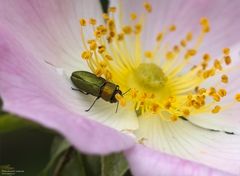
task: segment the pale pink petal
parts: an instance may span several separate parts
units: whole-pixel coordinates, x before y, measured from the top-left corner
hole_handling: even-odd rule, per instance
[[[52,0],[48,1],[28,0],[23,0],[15,1],[12,0],[8,1],[0,1],[0,22],[15,38],[35,59],[54,65],[53,69],[57,68],[59,72],[62,71],[63,78],[69,87],[73,86],[70,80],[71,71],[90,69],[86,66],[86,62],[83,62],[80,55],[83,50],[83,41],[80,34],[79,18],[84,18],[87,20],[92,17],[97,19],[98,24],[102,22],[101,15],[101,8],[99,2],[94,0],[90,1],[84,0]],[[75,91],[71,91],[70,97],[67,103],[71,110],[80,115],[89,116],[93,119],[119,130],[128,129],[137,129],[137,118],[131,114],[124,114],[124,118],[120,117],[123,115],[121,107],[119,109],[119,113],[115,115],[115,105],[111,105],[101,100],[98,101],[91,112],[86,113],[85,110],[89,108],[95,97],[87,96]],[[86,40],[92,36],[92,28],[85,27],[84,30]],[[100,108],[101,109],[100,113],[96,110]],[[130,123],[126,123],[127,120]]]
[[[208,113],[201,113],[194,115],[193,114],[189,120],[193,123],[206,128],[237,133],[235,134],[240,134],[240,120],[239,113],[240,103],[235,100],[235,95],[240,92],[240,80],[239,76],[240,60],[240,45],[237,45],[231,49],[231,51],[232,63],[228,66],[227,66],[226,70],[229,70],[224,74],[227,74],[229,78],[229,83],[227,84],[221,83],[220,81],[223,73],[220,73],[204,82],[204,84],[200,86],[202,87],[209,88],[213,86],[217,89],[224,88],[227,92],[227,96],[222,98],[221,102],[217,104],[222,107],[222,108],[221,112],[216,114],[212,114],[210,110]],[[224,108],[226,105],[228,108]]]
[[[227,134],[224,132],[218,132],[212,131],[199,127],[195,125],[191,124],[191,122],[180,119],[174,123],[163,120],[159,117],[155,116],[156,117],[151,116],[147,117],[143,117],[139,119],[139,130],[136,131],[136,136],[147,146],[162,152],[177,156],[181,158],[196,162],[221,170],[231,173],[236,174],[240,174],[240,135],[235,135]]]
[[[54,69],[43,61],[37,59],[33,56],[16,40],[12,37],[9,36],[9,33],[0,28],[0,83],[0,93],[4,103],[4,109],[8,111],[39,123],[60,133],[66,137],[76,148],[86,153],[99,154],[104,154],[119,151],[128,148],[134,144],[132,139],[112,129],[91,120],[86,119],[72,110],[74,101],[77,101],[77,96],[71,89],[71,85],[63,77],[56,73]],[[81,106],[82,101],[79,105]]]
[[[205,165],[200,164],[191,162],[189,161],[180,159],[173,156],[169,155],[156,151],[150,149],[141,145],[136,145],[136,146],[126,151],[125,154],[129,163],[133,175],[142,176],[150,175],[153,176],[230,176],[231,174],[218,170],[210,168]]]
[[[211,27],[211,31],[204,40],[200,52],[208,52],[216,56],[217,56],[223,47],[229,47],[240,41],[239,33],[240,27],[239,19],[240,13],[240,1],[236,0],[229,1],[229,0],[158,0],[151,0],[147,1],[143,0],[134,1],[128,1],[112,0],[111,3],[112,6],[120,6],[122,10],[123,23],[131,23],[129,17],[131,12],[135,12],[139,14],[139,16],[144,13],[146,13],[143,7],[144,2],[149,2],[152,6],[152,13],[147,14],[146,23],[144,24],[143,35],[143,50],[152,49],[155,43],[155,38],[158,32],[162,31],[164,27],[166,28],[173,24],[177,25],[177,30],[173,33],[169,35],[166,40],[169,43],[173,45],[179,43],[181,39],[183,39],[187,32],[192,31],[194,36],[197,37],[198,36],[200,27],[199,22],[201,17],[208,17],[210,21]]]
[[[17,40],[20,41],[24,48],[26,48],[38,59],[47,61],[55,65],[55,66],[63,68],[68,71],[78,70],[84,68],[85,62],[82,62],[80,56],[83,48],[79,22],[80,18],[86,18],[87,21],[90,18],[96,18],[98,22],[102,23],[101,14],[101,7],[98,0],[43,0],[8,0],[6,1],[2,0],[0,3],[0,24],[4,26],[15,35]],[[87,37],[90,37],[90,33],[93,33],[91,28],[85,31]]]

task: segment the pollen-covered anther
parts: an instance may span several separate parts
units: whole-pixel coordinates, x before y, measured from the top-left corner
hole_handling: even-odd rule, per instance
[[[87,25],[87,21],[84,19],[80,19],[79,22],[81,26],[86,26]]]
[[[97,22],[96,19],[92,18],[89,19],[89,24],[94,25],[96,25]]]
[[[105,70],[104,73],[105,77],[107,80],[111,80],[112,78],[112,74],[109,70]]]
[[[211,95],[213,99],[214,100],[217,102],[220,102],[221,98],[217,93],[214,93]]]
[[[107,13],[103,13],[102,16],[104,20],[108,21],[109,19],[109,15]]]
[[[240,102],[240,93],[239,93],[235,95],[235,100],[239,102]]]
[[[113,59],[111,56],[106,54],[104,57],[104,59],[109,60],[107,61],[112,61]]]
[[[102,76],[104,72],[103,68],[98,67],[95,71],[96,76],[100,77],[101,76]]]
[[[184,117],[188,117],[190,114],[190,113],[189,109],[183,109],[182,112]]]
[[[121,106],[125,106],[126,105],[126,101],[123,96],[118,93],[115,95],[116,100],[117,99]]]
[[[229,65],[231,62],[231,57],[229,56],[224,56],[224,60],[226,65]]]
[[[206,17],[204,17],[200,19],[200,23],[202,27],[202,32],[206,33],[210,32],[210,28],[209,21]]]
[[[106,48],[104,45],[100,45],[99,47],[98,45],[98,52],[101,54],[105,52]]]
[[[95,40],[89,40],[88,42],[90,50],[95,51],[97,47],[97,44]]]
[[[170,118],[171,121],[176,122],[178,120],[178,116],[176,115],[171,115]]]
[[[149,13],[152,12],[152,8],[151,4],[150,4],[146,2],[145,1],[144,6],[145,10]]]
[[[230,54],[230,49],[228,48],[223,48],[223,53],[226,57],[227,56]]]
[[[206,93],[206,89],[204,88],[200,88],[198,91],[199,94],[202,95],[205,93]]]
[[[171,51],[170,51],[166,53],[166,58],[169,60],[173,60],[174,59],[176,55]]]
[[[169,27],[169,31],[172,32],[176,31],[176,26],[174,25],[172,25]]]
[[[166,103],[165,101],[164,108],[166,109],[170,109],[172,105],[171,102],[167,101]]]
[[[224,89],[219,89],[218,92],[218,94],[222,97],[226,96],[227,95],[227,91]]]
[[[105,68],[107,66],[107,62],[103,60],[104,61],[100,61],[99,64],[102,68]]]
[[[211,96],[216,93],[216,89],[214,87],[210,87],[208,94],[209,95]]]
[[[214,107],[211,112],[214,113],[218,113],[221,109],[222,108],[218,105]]]
[[[224,83],[228,83],[228,76],[224,74],[224,75],[221,76],[221,82]]]
[[[135,30],[134,29],[135,34],[139,34],[142,30],[142,25],[138,23],[139,24],[137,24],[134,26]]]
[[[132,12],[130,15],[131,20],[136,20],[137,18],[137,14]]]
[[[188,59],[196,55],[197,53],[198,52],[194,49],[191,49],[187,50],[187,51],[185,55],[185,59]]]
[[[194,35],[190,32],[188,32],[185,39],[189,42],[190,41],[192,40],[193,36]]]
[[[156,41],[159,42],[163,39],[163,33],[159,32],[161,33],[158,33],[156,37]]]
[[[119,33],[117,36],[117,40],[119,41],[123,41],[124,39],[124,33]]]
[[[150,51],[145,51],[144,56],[149,59],[153,58],[153,53]]]
[[[124,33],[125,34],[131,34],[132,33],[132,29],[131,26],[124,26],[122,29],[122,30]]]
[[[83,51],[81,55],[82,58],[86,60],[90,59],[91,57],[92,59],[92,52],[90,51]]]
[[[160,107],[157,103],[152,103],[154,104],[151,104],[150,108],[153,113],[157,113]]]
[[[109,7],[108,12],[115,13],[117,9],[116,7]]]
[[[131,92],[131,96],[133,99],[137,97],[137,95],[138,91],[136,89],[132,89]]]
[[[206,62],[210,61],[211,57],[210,55],[206,53],[206,54],[203,55],[203,60]]]
[[[214,67],[219,70],[222,70],[222,66],[219,60],[216,59],[214,62]]]
[[[186,39],[185,41],[184,39],[180,41],[180,44],[183,48],[187,46],[187,44]]]

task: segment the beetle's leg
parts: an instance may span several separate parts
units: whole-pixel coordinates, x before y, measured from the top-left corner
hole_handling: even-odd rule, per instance
[[[71,87],[72,89],[72,90],[76,91],[80,91],[82,93],[86,95],[90,94],[88,93],[87,93],[79,89]]]
[[[115,113],[117,113],[119,105],[119,102],[117,102],[117,105]]]
[[[100,97],[97,97],[92,104],[89,109],[85,110],[87,113],[90,109],[91,111],[91,109],[95,103]]]

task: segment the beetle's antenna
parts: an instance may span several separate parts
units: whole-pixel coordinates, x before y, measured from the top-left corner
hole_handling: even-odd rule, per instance
[[[117,105],[115,113],[117,113],[119,105],[119,102],[117,102]]]
[[[85,110],[87,113],[90,109],[91,111],[91,109],[95,103],[100,97],[97,97],[92,104],[89,109]]]
[[[129,89],[125,92],[122,94],[122,96],[129,92],[131,89],[132,88]]]

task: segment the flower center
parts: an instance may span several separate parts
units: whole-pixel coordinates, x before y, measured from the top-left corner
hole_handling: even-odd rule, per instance
[[[131,110],[135,111],[138,116],[147,113],[152,113],[157,114],[165,120],[172,121],[176,121],[179,117],[183,116],[187,119],[191,114],[206,113],[211,113],[216,114],[230,107],[235,103],[240,101],[240,94],[235,95],[230,103],[222,103],[228,92],[224,87],[229,83],[228,71],[227,67],[231,64],[230,48],[223,49],[221,58],[213,60],[210,54],[204,53],[202,56],[198,55],[198,51],[207,33],[210,32],[210,25],[207,18],[200,18],[201,31],[194,37],[192,32],[188,32],[179,42],[173,44],[167,40],[167,36],[175,32],[178,28],[174,25],[170,25],[162,28],[156,36],[155,41],[155,45],[152,49],[144,51],[142,47],[142,37],[144,34],[144,25],[147,18],[147,14],[152,12],[153,9],[149,3],[145,3],[144,6],[146,12],[140,16],[135,13],[130,14],[129,24],[123,24],[121,20],[122,13],[120,9],[119,20],[116,20],[117,7],[110,7],[108,13],[102,15],[106,23],[98,25],[96,19],[89,19],[88,23],[85,19],[80,19],[81,33],[83,45],[85,49],[81,55],[86,62],[93,73],[104,78],[109,81],[120,86],[121,91],[124,92],[130,89],[130,93],[125,94],[124,97],[116,97],[120,104],[125,105],[125,100],[130,106]],[[93,34],[92,38],[86,39],[84,32],[86,25],[92,27]],[[195,57],[201,57],[200,62],[192,66],[190,60]],[[214,77],[218,80],[204,86],[205,82]]]
[[[167,80],[161,68],[159,68],[156,64],[150,63],[142,63],[133,71],[135,81],[137,82],[140,87],[151,90],[158,90],[164,87],[165,83]]]

